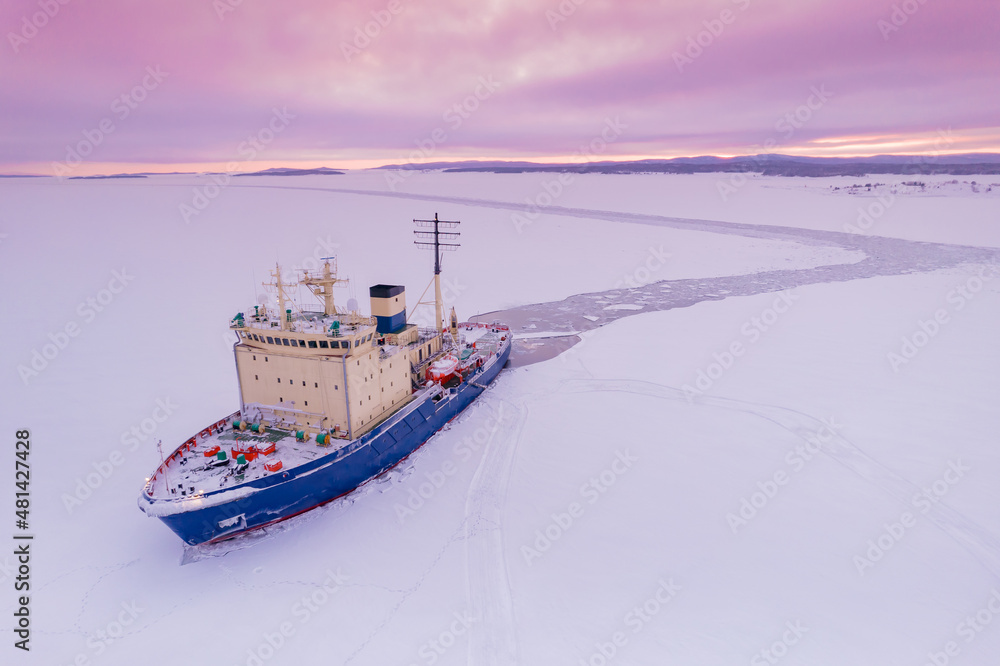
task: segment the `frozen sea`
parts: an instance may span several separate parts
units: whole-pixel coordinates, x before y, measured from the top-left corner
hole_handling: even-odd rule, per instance
[[[812,179],[752,177],[734,184],[728,175],[582,175],[407,172],[393,183],[379,170],[337,176],[261,177],[164,176],[116,180],[0,179],[0,268],[8,314],[0,325],[7,352],[0,382],[9,465],[0,489],[14,535],[14,433],[31,431],[31,650],[18,664],[576,664],[991,665],[1000,657],[1000,451],[997,434],[1000,387],[1000,185],[988,177],[922,177],[925,187],[904,186],[913,176]],[[253,302],[275,261],[292,273],[333,254],[351,284],[341,294],[367,308],[368,285],[404,284],[412,305],[430,280],[431,257],[413,246],[412,219],[435,215],[462,222],[462,249],[444,256],[444,297],[462,319],[503,317],[518,335],[516,358],[478,402],[399,467],[349,496],[263,533],[210,548],[191,549],[135,504],[145,478],[158,464],[157,439],[170,449],[239,406],[228,320]],[[0,557],[1,634],[12,651],[17,563],[10,547]]]

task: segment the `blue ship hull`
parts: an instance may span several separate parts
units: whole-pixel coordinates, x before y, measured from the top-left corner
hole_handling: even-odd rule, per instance
[[[339,449],[314,461],[230,489],[205,494],[192,509],[174,513],[159,511],[157,505],[169,504],[171,500],[154,500],[144,496],[140,497],[140,508],[149,515],[158,517],[185,542],[192,545],[221,540],[292,517],[345,495],[369,480],[392,468],[418,448],[443,426],[470,405],[496,377],[508,361],[512,345],[509,338],[492,362],[453,389],[445,389],[443,398],[436,402],[428,395],[424,395],[369,432]],[[197,508],[197,504],[205,504],[204,508]]]

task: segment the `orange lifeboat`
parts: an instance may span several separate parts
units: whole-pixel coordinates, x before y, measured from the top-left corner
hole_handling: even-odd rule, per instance
[[[272,463],[265,463],[265,467],[268,471],[273,472],[279,471],[282,467],[282,463],[281,460],[277,460]]]
[[[427,375],[432,381],[440,383],[446,381],[455,375],[459,363],[458,358],[451,354],[447,355],[431,364],[427,371]]]

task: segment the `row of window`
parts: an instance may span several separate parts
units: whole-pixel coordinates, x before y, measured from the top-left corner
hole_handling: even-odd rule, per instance
[[[280,403],[284,402],[283,397],[279,397],[278,402]],[[363,406],[364,401],[359,399],[359,406]],[[369,394],[367,398],[370,403],[372,398]],[[304,401],[304,406],[308,407],[308,401]],[[381,390],[383,394],[385,391],[384,386]],[[362,419],[361,424],[363,425],[364,421]],[[335,387],[335,391],[336,389],[338,387]],[[280,378],[279,381],[280,384]]]
[[[294,384],[294,380],[289,379],[287,383],[291,385]],[[339,384],[334,384],[334,390],[339,390]],[[255,380],[259,382],[259,375],[255,374]],[[318,388],[318,383],[314,381],[314,388]],[[277,378],[277,383],[282,383],[281,378]],[[307,385],[305,381],[302,381],[302,386],[304,387]]]
[[[295,347],[306,347],[314,349],[320,348],[325,349],[332,348],[334,349],[351,347],[351,339],[329,341],[325,340],[300,340],[293,338],[276,338],[245,332],[238,332],[244,339],[251,339],[258,342],[263,343]],[[371,341],[374,335],[370,333],[367,337],[363,337],[354,339],[354,347],[359,347],[362,343]]]

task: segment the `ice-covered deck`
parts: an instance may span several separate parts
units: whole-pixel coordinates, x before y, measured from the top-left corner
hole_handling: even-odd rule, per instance
[[[458,325],[459,336],[464,345],[472,345],[484,358],[488,358],[490,354],[496,353],[505,338],[510,337],[510,331],[508,326],[494,322],[490,324],[466,322]]]
[[[321,312],[307,311],[293,313],[289,325],[289,332],[299,333],[329,335],[332,324],[337,323],[339,334],[344,335],[349,335],[357,333],[364,329],[375,325],[375,318],[348,312],[339,312],[335,315],[328,315]],[[252,315],[242,320],[242,325],[248,328],[259,331],[279,331],[281,318],[270,315]]]
[[[273,474],[281,474],[294,467],[309,462],[338,449],[346,444],[348,440],[333,438],[328,446],[318,445],[315,440],[298,441],[293,432],[271,427],[260,434],[233,429],[228,419],[223,428],[204,437],[200,435],[190,440],[172,455],[147,484],[146,494],[153,499],[192,497],[225,488],[229,488]],[[247,457],[246,468],[238,472],[237,454],[250,451],[252,446],[259,453]],[[227,463],[219,464],[216,448],[226,453]],[[274,471],[267,470],[266,465],[273,466],[281,460],[281,468]],[[274,451],[266,455],[262,452],[269,450],[273,443]]]

